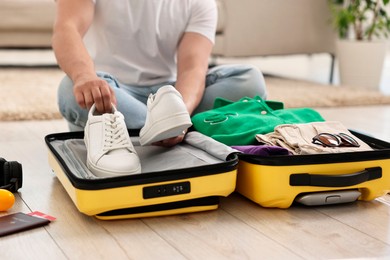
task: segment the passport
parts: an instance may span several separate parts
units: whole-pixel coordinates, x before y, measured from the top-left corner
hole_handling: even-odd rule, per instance
[[[20,213],[16,213],[0,217],[0,237],[11,234],[31,229],[46,225],[50,223],[50,220],[44,218],[31,216],[24,213],[18,212]]]

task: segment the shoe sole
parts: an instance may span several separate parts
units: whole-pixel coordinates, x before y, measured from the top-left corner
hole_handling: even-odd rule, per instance
[[[88,168],[95,176],[100,177],[114,177],[130,175],[141,173],[141,166],[140,166],[132,171],[121,172],[107,171],[101,169],[96,167],[88,160],[87,161],[87,166]]]
[[[182,134],[184,130],[188,129],[192,124],[191,120],[187,113],[184,113],[168,118],[156,122],[144,132],[140,136],[139,142],[142,146],[154,143],[159,141],[178,136]]]

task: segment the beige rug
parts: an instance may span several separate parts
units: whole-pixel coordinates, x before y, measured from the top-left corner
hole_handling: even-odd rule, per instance
[[[367,105],[377,105],[390,104],[390,96],[382,94],[378,91],[371,90],[367,90],[360,88],[345,86],[328,85],[310,82],[309,81],[297,80],[268,76],[265,79],[269,94],[268,99],[272,100],[276,100],[284,102],[286,108],[299,107],[310,107],[314,108],[325,107],[360,106]]]
[[[0,88],[1,94],[0,117],[0,121],[23,120],[35,120],[56,119],[61,118],[57,106],[57,98],[56,93],[57,87],[64,74],[59,69],[26,69],[9,68],[0,70]],[[268,76],[266,80],[270,100],[276,100],[284,102],[286,108],[297,107],[329,107],[352,106],[370,105],[379,104],[390,104],[390,96],[384,96],[377,92],[369,91],[342,86],[331,86],[310,82],[297,80],[293,80]]]

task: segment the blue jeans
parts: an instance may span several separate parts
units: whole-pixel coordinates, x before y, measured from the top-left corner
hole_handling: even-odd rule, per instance
[[[193,114],[212,109],[214,101],[217,97],[220,97],[235,101],[245,96],[252,97],[257,95],[265,99],[267,95],[266,91],[264,78],[262,74],[256,67],[249,65],[220,65],[209,69],[206,78],[206,88],[202,99],[199,105]],[[154,93],[161,87],[168,84],[175,85],[175,82],[165,82],[151,86],[136,86],[126,85],[119,82],[110,74],[102,72],[97,72],[98,76],[107,81],[114,91],[117,101],[117,109],[124,115],[127,128],[132,129],[141,129],[144,124],[147,110],[146,104],[149,94]],[[65,76],[61,82],[58,91],[58,101],[59,109],[62,115],[68,122],[70,131],[83,130],[88,118],[88,111],[80,107],[76,101],[73,92],[73,83],[69,77]]]

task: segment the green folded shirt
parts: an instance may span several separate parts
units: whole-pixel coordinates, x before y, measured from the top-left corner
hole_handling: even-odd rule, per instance
[[[197,114],[192,117],[192,121],[194,129],[218,141],[227,145],[247,145],[256,143],[255,135],[273,132],[276,126],[282,124],[308,123],[325,121],[321,115],[316,111],[310,108],[299,108],[283,109],[283,102],[273,101],[264,101],[258,95],[253,98],[245,97],[236,102],[220,98],[215,100],[213,109],[203,112]]]

